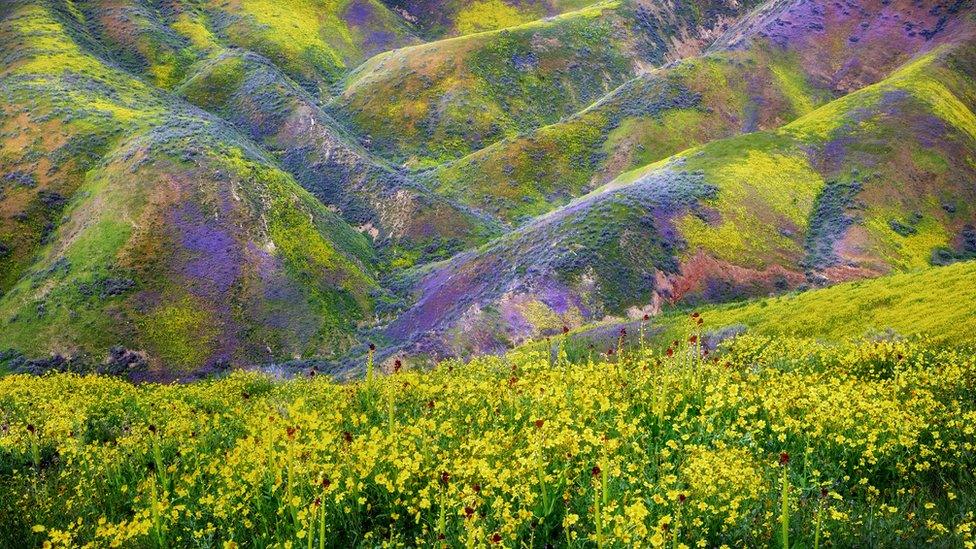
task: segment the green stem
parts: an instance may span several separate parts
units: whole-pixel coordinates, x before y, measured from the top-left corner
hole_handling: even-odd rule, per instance
[[[782,505],[780,521],[781,521],[781,536],[782,548],[789,549],[789,488],[788,467],[784,465],[782,476]]]
[[[326,495],[323,493],[322,499],[320,507],[319,524],[319,549],[325,549],[326,544],[325,542],[326,522],[325,503],[326,499]]]
[[[821,532],[822,524],[822,520],[823,504],[821,501],[821,504],[818,508],[816,520],[816,526],[814,544],[814,549],[819,549],[820,543]]]

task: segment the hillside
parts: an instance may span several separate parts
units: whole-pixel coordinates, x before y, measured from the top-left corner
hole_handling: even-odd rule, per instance
[[[393,341],[410,338],[425,352],[489,351],[560,327],[627,311],[656,314],[665,303],[717,302],[926,266],[941,253],[958,254],[972,226],[973,172],[976,120],[973,116],[972,44],[940,48],[901,68],[888,79],[828,103],[780,129],[711,142],[633,172],[482,247],[415,274],[404,282],[417,298],[416,304],[390,325],[388,334]]]
[[[737,8],[713,1],[704,11],[710,18],[699,20],[692,10],[649,15],[641,0],[607,0],[557,17],[495,31],[428,43],[378,55],[351,73],[332,106],[337,116],[358,129],[375,153],[413,168],[424,168],[443,161],[455,159],[517,133],[552,123],[589,105],[635,75],[642,68],[655,66],[678,55],[680,37],[699,38],[748,5]],[[693,52],[701,48],[687,47]]]
[[[621,343],[621,328],[625,333],[623,340],[626,345],[644,345],[664,349],[687,336],[690,314],[696,313],[704,320],[701,329],[703,346],[713,351],[733,338],[744,335],[759,339],[802,338],[829,344],[843,344],[863,338],[881,340],[925,338],[929,345],[967,348],[976,345],[976,337],[965,320],[976,315],[976,261],[963,261],[950,266],[933,267],[866,280],[853,281],[823,288],[733,303],[698,306],[691,312],[687,309],[670,310],[648,320],[638,319],[609,318],[571,331],[565,345],[550,338],[535,340],[525,344],[524,348],[534,350],[560,345],[569,358],[578,361],[615,347]],[[976,256],[975,246],[969,256]]]
[[[778,128],[830,100],[879,81],[914,56],[967,33],[963,18],[946,16],[952,8],[929,9],[919,3],[905,2],[862,3],[856,10],[836,2],[812,3],[778,2],[749,15],[701,57],[694,57],[635,77],[585,109],[562,121],[506,138],[455,161],[443,164],[423,176],[433,189],[518,224],[561,205],[609,181],[624,172],[660,160],[691,147],[739,134]],[[892,25],[892,12],[904,17],[904,25]]]
[[[228,124],[167,95],[102,60],[73,38],[87,33],[48,8],[23,2],[4,15],[0,36],[6,53],[2,71],[5,185],[2,197],[4,254],[0,306],[3,345],[33,357],[56,354],[101,360],[109,349],[122,344],[124,365],[141,363],[163,377],[299,353],[334,354],[349,346],[351,334],[373,309],[375,282],[374,252],[368,240],[337,217]]]
[[[904,273],[970,259],[976,246],[975,18],[972,2],[891,0],[648,1],[644,0],[346,0],[269,2],[264,0],[78,1],[14,0],[0,6],[0,358],[20,370],[97,369],[144,379],[189,379],[237,368],[310,365],[350,376],[373,341],[381,361],[499,353],[571,327],[580,330],[690,307],[708,307]],[[894,314],[916,319],[916,305],[906,300]]]

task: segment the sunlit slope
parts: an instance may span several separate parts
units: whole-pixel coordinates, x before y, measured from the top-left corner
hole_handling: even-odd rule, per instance
[[[171,89],[189,74],[193,64],[227,47],[242,48],[256,52],[270,59],[286,73],[313,93],[327,95],[329,87],[341,78],[344,73],[373,54],[417,42],[403,21],[377,0],[232,0],[178,0],[162,3],[140,0],[84,0],[67,3],[51,2],[52,8],[73,19],[106,54],[130,71],[144,73],[155,85]]]
[[[715,1],[716,8],[702,11],[710,16],[699,20],[694,14],[663,7],[653,14],[644,13],[645,7],[639,0],[615,0],[596,3],[580,10],[510,28],[439,41],[384,53],[367,61],[345,80],[341,94],[331,104],[338,118],[354,127],[366,140],[370,149],[394,161],[421,168],[463,156],[501,139],[556,121],[584,108],[635,75],[641,69],[656,66],[682,53],[695,54],[703,45],[696,40],[708,34],[727,16],[743,12],[750,3],[730,7]],[[683,39],[696,43],[683,51]]]
[[[395,338],[413,338],[419,348],[452,349],[457,345],[476,350],[502,347],[522,338],[610,314],[652,314],[668,303],[720,302],[943,263],[968,255],[976,212],[972,210],[976,127],[972,43],[938,49],[904,66],[886,80],[825,105],[781,129],[717,141],[625,175],[605,187],[567,205],[482,248],[417,273],[411,287],[417,303],[389,328]]]
[[[778,128],[834,98],[879,81],[916,55],[972,32],[972,7],[947,5],[938,9],[906,0],[891,2],[859,2],[858,9],[825,0],[814,2],[774,2],[744,17],[704,55],[632,79],[584,110],[554,124],[506,138],[458,160],[440,166],[423,176],[439,192],[492,213],[511,224],[521,224],[605,183],[624,172],[667,157],[688,148],[741,133]],[[902,23],[895,25],[894,13]]]
[[[6,53],[0,83],[3,95],[4,163],[17,178],[5,178],[0,207],[4,213],[0,238],[10,251],[2,259],[4,276],[0,306],[0,345],[32,358],[56,354],[101,362],[112,347],[130,349],[160,378],[227,365],[260,362],[306,354],[333,355],[348,347],[358,323],[368,319],[375,299],[374,256],[368,240],[317,201],[262,151],[224,122],[156,90],[99,59],[72,39],[74,22],[43,6],[25,3],[8,8],[0,24],[0,40]]]
[[[565,349],[574,360],[603,352],[619,344],[623,328],[625,345],[636,345],[642,338],[648,346],[662,350],[685,338],[695,320],[689,314],[698,313],[703,322],[701,328],[703,345],[712,350],[727,340],[744,334],[761,338],[808,338],[833,346],[864,338],[880,340],[907,338],[923,338],[933,346],[976,346],[976,335],[968,323],[976,314],[976,261],[969,260],[946,266],[932,267],[767,298],[761,298],[730,304],[703,304],[691,310],[684,308],[649,319],[609,319],[574,330],[566,340]],[[542,339],[526,344],[530,348],[543,348],[547,345]],[[976,239],[969,256],[976,259]]]
[[[579,9],[598,2],[600,0],[382,0],[392,11],[399,14],[423,36],[432,39],[501,29]]]

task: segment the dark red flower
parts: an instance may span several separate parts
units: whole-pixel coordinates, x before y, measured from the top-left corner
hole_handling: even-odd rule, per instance
[[[689,343],[694,344],[696,344],[698,340],[698,336],[696,335],[692,335],[689,339]]]
[[[480,493],[481,489],[481,488],[480,484],[477,483],[473,485],[472,488],[475,493]]]
[[[569,333],[570,330],[569,327],[564,325],[562,328],[562,331],[564,335]]]
[[[535,427],[539,429],[541,429],[542,428],[544,424],[544,420],[542,419],[538,419],[536,420],[535,421]]]
[[[148,430],[153,434],[157,433],[157,429],[155,425],[154,424],[150,424],[148,427]]]
[[[435,405],[434,400],[429,400],[426,406],[427,406],[428,409],[433,409]]]
[[[331,485],[331,481],[328,477],[324,477],[321,483],[322,488],[327,490]]]
[[[317,497],[314,501],[314,505],[315,507],[319,507],[321,504],[321,498]]]
[[[394,363],[394,373],[398,372],[400,371],[402,367],[402,363],[400,359],[396,359]]]
[[[790,457],[788,453],[784,452],[783,451],[780,455],[779,461],[780,465],[786,465],[789,461]]]
[[[343,436],[343,440],[347,443],[351,443],[353,438],[351,434],[347,431],[343,431],[342,436]]]
[[[684,503],[686,499],[686,495],[682,493],[681,492],[678,496],[679,503]]]
[[[621,327],[620,332],[621,337],[625,337],[627,335],[627,331],[626,328]]]
[[[369,346],[369,351],[372,352],[376,350],[376,347],[374,343],[370,343]]]
[[[464,509],[465,516],[469,518],[474,515],[474,509],[468,506],[467,505]]]
[[[32,434],[34,434],[36,430],[35,426],[32,424],[28,424],[26,427],[28,432]]]
[[[491,538],[491,542],[495,544],[500,543],[502,539],[501,535],[497,533],[495,533]]]
[[[609,348],[607,352],[607,355],[610,356],[614,355],[614,350],[613,348]]]
[[[696,319],[700,317],[701,316],[699,312],[695,312],[692,314],[692,318],[696,318]]]
[[[441,533],[439,534],[438,535],[438,540],[442,540],[446,539],[446,538],[445,534]]]
[[[440,474],[440,480],[442,484],[446,485],[448,484],[450,479],[450,475],[448,472],[445,471]]]
[[[643,320],[646,321],[650,320],[649,319],[649,315],[648,314],[644,314],[643,316]]]
[[[297,431],[297,427],[287,427],[286,431],[288,439],[294,439],[295,435]]]
[[[597,477],[601,474],[601,470],[599,466],[595,465],[591,470],[591,474],[593,477]]]
[[[673,349],[669,347],[666,351],[666,355],[669,357],[672,357],[674,353],[674,351]]]

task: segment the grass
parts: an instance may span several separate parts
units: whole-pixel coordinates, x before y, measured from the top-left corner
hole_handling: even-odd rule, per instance
[[[976,261],[958,263],[945,267],[930,267],[916,271],[889,275],[876,279],[839,284],[835,286],[736,304],[711,306],[701,309],[709,330],[718,332],[727,327],[742,326],[748,333],[764,336],[791,336],[829,341],[853,340],[864,337],[897,335],[903,337],[927,336],[933,344],[963,346],[976,344],[976,338],[963,319],[976,317],[976,287],[972,282],[976,276]],[[654,340],[660,343],[670,341],[681,334],[684,314],[678,313],[654,322],[653,326],[664,329]]]

